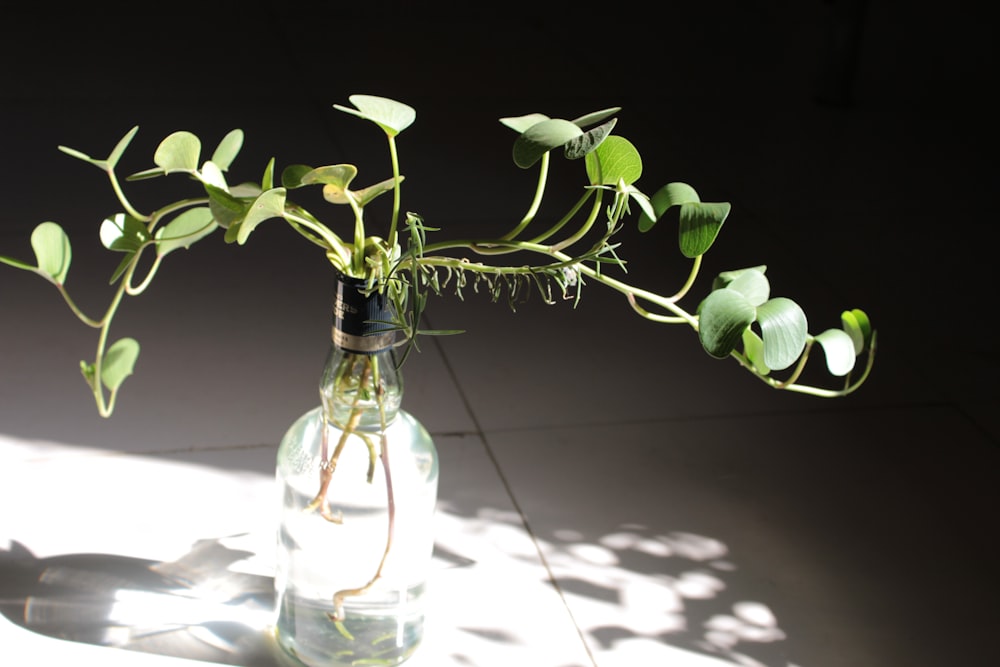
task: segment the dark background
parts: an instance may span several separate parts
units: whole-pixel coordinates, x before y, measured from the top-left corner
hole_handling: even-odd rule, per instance
[[[589,520],[636,520],[600,492],[633,487],[660,529],[659,486],[632,482],[636,471],[659,483],[658,463],[681,490],[695,467],[712,483],[666,509],[710,528],[720,496],[755,518],[730,540],[775,604],[797,665],[851,664],[852,656],[887,656],[891,665],[979,664],[994,651],[996,568],[997,356],[994,352],[995,24],[983,3],[895,3],[882,0],[748,0],[680,3],[533,3],[453,8],[411,4],[306,2],[252,8],[250,3],[114,3],[58,9],[39,3],[5,9],[0,38],[0,254],[30,259],[29,232],[44,219],[60,222],[74,241],[69,289],[87,311],[97,313],[108,302],[107,278],[117,262],[97,242],[98,224],[119,207],[100,172],[55,150],[61,143],[102,158],[133,125],[141,126],[121,172],[148,169],[157,142],[181,128],[202,136],[207,151],[231,128],[246,131],[246,147],[232,170],[242,180],[258,180],[266,161],[359,165],[361,183],[388,177],[388,160],[379,131],[331,108],[356,92],[394,97],[417,108],[417,122],[399,137],[406,208],[454,234],[473,234],[520,218],[535,180],[509,160],[513,134],[497,118],[536,112],[567,119],[610,106],[623,106],[616,129],[643,153],[645,192],[677,179],[694,185],[704,201],[731,201],[734,210],[706,259],[698,292],[717,271],[767,263],[773,294],[795,298],[806,310],[813,334],[838,324],[842,309],[864,308],[878,329],[880,347],[873,374],[861,392],[831,401],[769,390],[731,363],[709,360],[690,331],[641,321],[618,296],[592,286],[577,309],[529,302],[512,315],[481,295],[432,301],[427,324],[468,333],[430,343],[406,366],[406,405],[437,436],[478,436],[506,462],[520,500],[561,526]],[[112,335],[139,338],[143,352],[110,421],[98,417],[76,368],[93,354],[94,332],[78,324],[47,282],[0,265],[0,433],[17,438],[158,455],[272,446],[296,417],[316,403],[316,383],[328,343],[332,281],[326,260],[273,220],[239,248],[213,238],[170,256],[147,294],[123,304]],[[627,229],[621,249],[637,282],[670,292],[687,265],[675,254],[673,229],[657,227],[648,237]],[[571,448],[600,432],[630,440],[595,460]],[[129,191],[142,209],[161,201],[163,182],[146,182]],[[579,183],[553,170],[552,201],[575,200]],[[827,581],[843,598],[811,597]],[[551,447],[534,453],[525,444],[551,435]],[[771,562],[771,547],[792,559]]]
[[[950,3],[947,11],[875,1],[771,2],[662,3],[629,7],[563,2],[512,8],[447,8],[415,3],[348,7],[326,2],[252,8],[242,3],[104,3],[70,14],[39,5],[15,6],[4,19],[1,151],[4,159],[3,253],[29,259],[29,231],[41,220],[56,220],[70,232],[77,255],[69,283],[84,304],[100,309],[106,296],[87,301],[87,287],[98,289],[114,262],[97,244],[96,223],[118,207],[99,172],[54,150],[60,143],[102,157],[133,124],[141,127],[122,172],[148,168],[155,144],[170,131],[188,129],[203,137],[206,153],[229,128],[244,128],[247,144],[234,169],[243,180],[256,180],[270,156],[282,164],[352,162],[371,183],[388,175],[388,158],[378,131],[330,108],[356,92],[395,97],[418,108],[418,120],[399,140],[407,183],[404,205],[450,231],[516,219],[526,205],[535,174],[517,170],[508,158],[513,135],[496,119],[535,111],[566,119],[609,106],[623,106],[617,131],[641,148],[646,169],[639,185],[649,193],[671,179],[689,182],[705,201],[732,201],[735,211],[707,260],[703,280],[723,269],[767,263],[774,292],[797,298],[810,316],[813,333],[837,324],[841,309],[865,308],[880,332],[883,347],[870,387],[851,398],[853,405],[916,400],[951,404],[995,442],[997,431],[988,309],[994,233],[989,201],[996,180],[991,154],[995,105],[988,93],[996,78],[989,22],[974,3]],[[322,256],[309,256],[273,222],[244,249],[209,240],[192,253],[175,253],[148,295],[123,306],[119,332],[136,322],[176,350],[144,337],[143,366],[152,367],[158,349],[168,370],[179,373],[176,354],[190,360],[193,373],[207,359],[230,356],[234,374],[289,345],[290,293],[309,299],[309,326],[324,327],[329,289]],[[3,318],[4,401],[52,392],[52,378],[31,371],[17,341],[39,338],[34,318],[55,317],[44,332],[47,361],[66,352],[66,409],[107,438],[76,383],[75,359],[89,353],[91,332],[79,328],[47,284],[25,273],[5,269],[0,280],[0,298],[16,304]],[[524,359],[553,344],[495,309],[472,307],[455,315],[443,304],[435,326],[469,329],[465,340],[444,345],[475,346],[483,328],[518,327],[501,345],[524,345]],[[637,277],[661,280],[676,266],[669,229],[655,237],[621,236]],[[658,331],[644,354],[687,359],[699,351],[690,334]],[[198,311],[222,312],[208,285],[225,295],[228,328],[198,332]],[[707,360],[699,360],[703,382],[755,383]],[[17,411],[0,421],[11,433],[35,433],[38,415]],[[598,327],[634,326],[627,309],[618,302]],[[752,389],[749,400],[788,408],[798,400]],[[125,385],[145,397],[143,383],[170,384],[147,370]],[[160,201],[141,183],[131,194],[140,204]],[[130,411],[150,402],[126,392],[121,401]],[[255,347],[246,342],[248,330],[271,341]],[[100,272],[82,269],[89,260],[105,262]],[[177,306],[165,307],[166,291],[179,294]],[[600,350],[602,338],[592,337],[584,345]],[[303,360],[303,377],[319,364]]]

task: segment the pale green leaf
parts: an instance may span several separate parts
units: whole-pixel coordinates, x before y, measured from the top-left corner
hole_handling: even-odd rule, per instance
[[[110,250],[122,252],[132,253],[139,249],[149,238],[149,234],[144,224],[131,216],[124,213],[118,213],[102,222],[99,233],[102,244]]]
[[[654,217],[655,213],[651,203],[649,197],[633,186],[629,186],[627,189],[628,195],[632,200],[638,204],[641,210],[640,215],[645,215],[650,217]]]
[[[131,129],[118,143],[112,152],[108,159],[96,159],[81,151],[62,145],[58,146],[58,150],[77,159],[84,161],[93,165],[106,172],[112,170],[116,165],[124,151],[138,130],[138,126]]]
[[[870,343],[872,332],[872,328],[869,320],[866,314],[862,311],[858,309],[853,309],[848,311],[844,311],[841,316],[841,320],[843,328],[847,334],[851,337],[854,344],[856,355],[860,354]]]
[[[760,305],[767,301],[769,297],[770,289],[769,281],[762,271],[751,269],[742,271],[729,282],[727,287],[741,293],[755,307]]]
[[[206,191],[209,196],[209,208],[216,223],[223,228],[229,229],[232,224],[244,218],[248,209],[248,204],[234,196],[233,193],[210,185],[206,185]],[[255,187],[255,191],[250,196],[256,197],[261,193]]]
[[[724,358],[734,350],[744,331],[755,320],[755,307],[738,291],[727,289],[720,289],[710,293],[699,307],[699,338],[704,349],[713,357]]]
[[[572,122],[582,129],[601,122],[619,112],[622,107],[611,107],[576,118]]]
[[[89,387],[93,390],[94,386],[95,369],[94,364],[81,360],[80,363],[80,369]]]
[[[163,169],[164,173],[169,173],[179,171],[193,172],[197,170],[200,158],[201,144],[197,136],[189,132],[179,131],[171,134],[161,142],[154,154],[154,163]]]
[[[543,114],[534,113],[515,117],[509,117],[501,118],[500,122],[506,126],[521,134],[534,125],[538,123],[549,119],[549,117]]]
[[[134,338],[121,338],[108,348],[101,365],[101,377],[102,383],[110,391],[116,391],[125,379],[132,374],[140,349],[139,343]]]
[[[720,272],[713,281],[712,288],[714,290],[727,286],[746,272],[758,272],[762,274],[766,273],[766,265],[758,265],[758,266]]]
[[[227,243],[231,243],[238,242],[239,240],[240,229],[242,225],[242,219],[230,224],[226,229],[224,236],[224,241]]]
[[[228,193],[234,197],[247,198],[255,198],[260,195],[264,191],[257,183],[247,182],[231,186]]]
[[[277,217],[283,217],[286,192],[283,188],[275,188],[261,194],[251,206],[245,218],[238,228],[237,240],[240,245],[245,244],[250,234],[256,226],[266,220]]]
[[[770,370],[765,363],[764,357],[763,340],[749,327],[744,330],[742,335],[742,339],[745,356],[760,374],[765,376],[769,374]]]
[[[224,190],[228,189],[223,172],[214,162],[210,161],[204,163],[201,170],[198,175],[199,178],[204,184],[214,186]]]
[[[131,251],[126,253],[112,274],[109,280],[109,284],[114,284],[122,275],[126,271],[133,261],[136,255],[136,251]]]
[[[513,158],[516,165],[521,168],[528,168],[535,164],[544,154],[553,149],[564,145],[569,141],[582,135],[583,131],[576,125],[569,121],[558,119],[550,119],[534,124],[521,134],[515,142],[513,150]]]
[[[358,171],[354,165],[348,164],[341,164],[316,168],[298,176],[302,185],[319,184],[324,184],[324,197],[332,203],[344,204],[348,203],[346,196],[349,185],[357,175]],[[285,177],[283,174],[283,182]]]
[[[275,159],[271,158],[267,164],[261,180],[261,190],[264,191],[274,189],[274,175]]]
[[[827,366],[830,373],[835,376],[844,376],[854,368],[856,358],[854,342],[849,334],[841,329],[828,329],[815,337],[815,341],[820,344],[825,354]]]
[[[35,227],[31,236],[31,242],[38,264],[38,270],[58,284],[64,284],[70,267],[72,256],[71,244],[67,234],[56,222],[44,222]]]
[[[757,307],[757,321],[760,327],[764,348],[764,362],[770,369],[781,370],[787,368],[797,360],[803,351],[808,336],[805,312],[792,300],[782,297],[776,297]],[[718,291],[732,291],[727,289]]]
[[[158,229],[155,235],[156,239],[156,248],[158,256],[163,257],[174,250],[182,248],[187,249],[195,242],[212,233],[217,227],[211,210],[207,207],[199,207],[186,210],[168,223]]]
[[[211,162],[218,166],[223,171],[227,171],[233,161],[237,156],[242,148],[244,137],[243,131],[239,129],[233,129],[220,141],[211,158]]]
[[[150,179],[162,176],[166,173],[161,167],[156,167],[131,174],[125,179],[130,182]]]
[[[642,160],[635,146],[625,138],[618,136],[609,136],[598,146],[594,152],[587,155],[586,162],[588,177],[592,185],[615,185],[621,182],[630,185],[639,179],[642,173]]]
[[[138,126],[135,126],[127,133],[122,138],[116,145],[109,156],[106,161],[108,168],[114,169],[123,154],[132,140],[138,132]]]
[[[75,149],[65,146],[57,146],[58,150],[70,156],[91,164],[105,170],[107,169],[107,164],[105,160],[99,160],[93,158],[87,154]]]
[[[686,203],[700,201],[697,193],[690,185],[680,182],[674,182],[661,187],[650,199],[656,216],[641,215],[637,226],[641,232],[645,232],[652,228],[668,209],[676,205],[682,205]]]
[[[281,185],[287,189],[293,189],[309,185],[301,180],[314,169],[308,165],[298,164],[293,164],[284,168],[281,175]]]
[[[337,104],[333,105],[336,109],[374,122],[385,131],[388,136],[392,137],[397,135],[413,123],[416,117],[416,111],[410,106],[391,99],[377,96],[356,94],[350,96],[349,101],[357,107],[354,109]]]
[[[730,203],[715,203],[689,202],[681,205],[680,213],[679,238],[680,250],[685,257],[694,258],[707,252],[713,244],[731,209]]]
[[[397,181],[395,178],[390,178],[381,182],[363,189],[350,192],[358,203],[362,208],[379,195],[392,191]],[[405,179],[401,175],[397,180],[401,182]],[[324,186],[324,195],[326,195],[326,188],[330,186]]]

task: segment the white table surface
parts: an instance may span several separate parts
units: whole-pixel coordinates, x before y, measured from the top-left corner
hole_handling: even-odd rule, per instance
[[[6,607],[0,617],[0,638],[6,654],[20,657],[18,664],[96,664],[128,667],[233,664],[257,667],[275,665],[267,624],[272,620],[267,601],[273,570],[274,481],[271,475],[249,471],[272,453],[263,448],[201,453],[211,464],[0,437],[0,582]],[[549,580],[535,544],[518,521],[513,507],[503,511],[499,479],[489,485],[489,465],[478,449],[444,437],[438,448],[448,450],[442,465],[462,466],[463,475],[451,475],[451,498],[460,500],[476,493],[493,508],[474,515],[449,509],[455,500],[441,500],[437,517],[435,569],[432,579],[425,641],[407,667],[494,666],[584,667],[594,664],[571,614]],[[707,667],[724,664],[713,658],[655,643],[655,655],[685,667]],[[190,584],[167,591],[149,587],[135,571],[165,576],[181,573]],[[621,659],[650,650],[639,642],[621,648]],[[242,585],[259,596],[233,602],[233,589]],[[9,617],[24,599],[22,619]],[[239,457],[257,462],[241,468]],[[85,636],[88,621],[97,631]]]

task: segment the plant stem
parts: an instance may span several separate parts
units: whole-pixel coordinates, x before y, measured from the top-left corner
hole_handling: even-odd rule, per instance
[[[47,279],[54,284],[73,314],[84,324],[93,328],[98,328],[102,326],[102,322],[91,318],[84,313],[75,303],[62,283],[57,283],[44,273],[40,272],[35,272]]]
[[[584,223],[574,234],[552,246],[553,250],[563,250],[580,240],[591,229],[599,214],[603,196],[603,190],[597,190],[590,213]],[[532,241],[539,242],[547,239],[561,228],[581,207],[594,190],[588,189],[585,194],[560,222],[543,235]]]
[[[357,427],[363,414],[363,410],[359,404],[363,395],[361,389],[369,379],[370,365],[366,364],[359,381],[359,386],[354,395],[347,423],[342,425],[336,423],[331,405],[332,401],[323,400],[322,452],[325,459],[328,448],[328,433],[327,424],[332,423],[341,428],[341,435],[333,453],[320,469],[320,488],[317,494],[305,509],[309,511],[315,511],[319,507],[321,516],[334,523],[341,523],[341,517],[333,515],[326,502],[330,484],[341,454],[350,436],[356,434]],[[334,380],[334,394],[346,391],[339,386],[340,377]],[[350,370],[346,371],[346,375],[351,376]],[[338,374],[342,372],[338,369]]]
[[[380,421],[380,435],[381,447],[380,458],[385,476],[388,520],[386,542],[381,559],[375,572],[369,581],[364,585],[358,588],[340,590],[333,595],[334,612],[328,615],[334,622],[342,622],[344,618],[343,604],[346,597],[360,596],[370,590],[381,577],[393,544],[395,532],[395,508],[394,491],[389,456],[388,441],[386,431],[387,427],[384,403],[384,390],[378,370],[377,358],[368,357],[368,368],[372,369],[376,400],[378,406]]]
[[[110,181],[112,188],[121,204],[125,208],[127,213],[134,218],[141,221],[148,221],[149,217],[142,214],[135,209],[127,198],[119,182],[115,171],[113,167],[109,166],[105,171]]]
[[[395,138],[391,135],[387,135],[390,155],[392,173],[394,178],[393,191],[393,205],[389,230],[387,238],[389,247],[394,247],[397,242],[397,227],[401,203],[401,184],[399,176],[399,163]]]
[[[117,395],[117,389],[110,391],[106,402],[103,390],[102,379],[102,368],[112,320],[126,292],[126,286],[136,268],[136,258],[133,258],[125,272],[100,323],[100,327],[94,364],[94,371],[91,381],[91,388],[94,394],[100,416],[107,418],[113,413]]]
[[[534,218],[544,198],[544,193],[546,185],[550,159],[550,155],[547,151],[542,157],[534,196],[528,210],[518,224],[500,239],[504,240],[512,240],[526,228]]]

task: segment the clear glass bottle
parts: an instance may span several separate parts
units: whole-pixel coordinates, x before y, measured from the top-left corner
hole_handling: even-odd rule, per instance
[[[363,295],[361,281],[340,276],[338,280],[332,342],[320,382],[321,405],[305,413],[289,428],[277,452],[277,478],[281,499],[275,584],[277,605],[276,638],[286,662],[310,666],[397,665],[412,655],[423,636],[423,601],[433,548],[433,516],[437,495],[438,461],[434,445],[424,426],[400,407],[404,387],[392,353],[393,334],[387,331],[389,301],[379,294]]]

